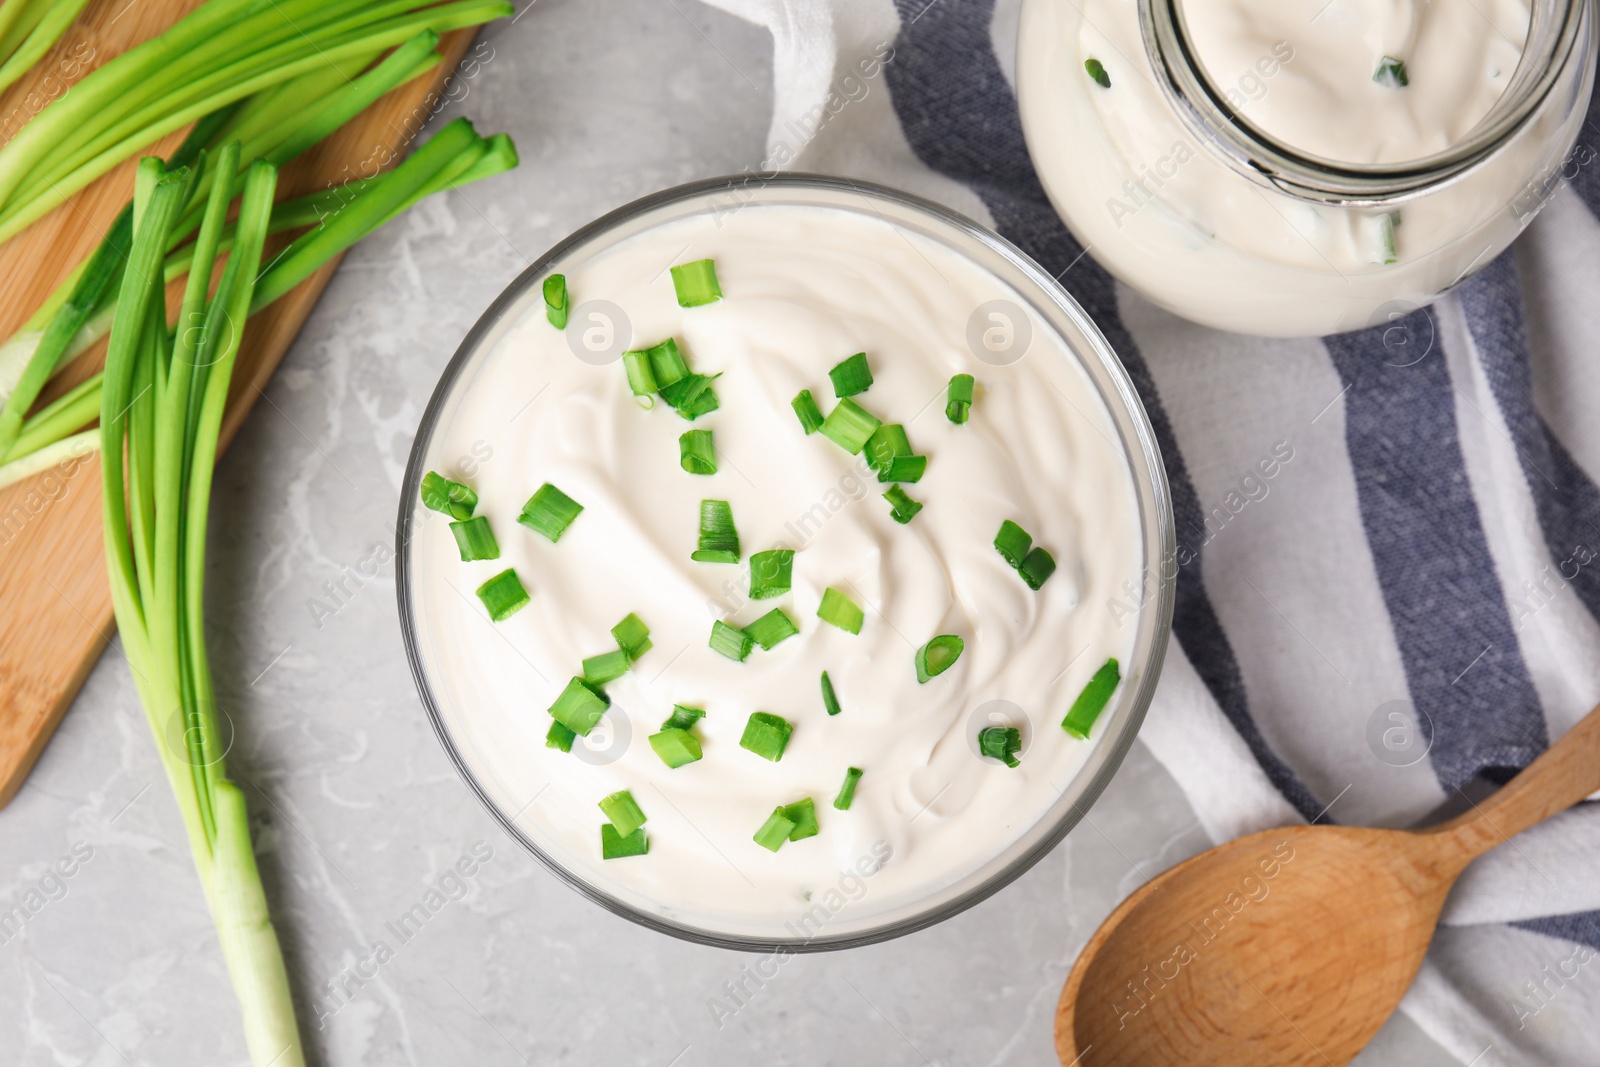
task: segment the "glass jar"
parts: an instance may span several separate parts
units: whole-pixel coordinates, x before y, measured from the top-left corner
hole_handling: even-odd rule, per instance
[[[1532,0],[1530,26],[1520,62],[1498,101],[1468,134],[1440,153],[1398,164],[1345,164],[1293,149],[1251,124],[1245,113],[1294,59],[1294,47],[1281,41],[1235,77],[1216,77],[1197,60],[1179,0],[1024,0],[1019,32],[1018,93],[1025,136],[1044,189],[1075,237],[1116,277],[1171,312],[1216,328],[1265,336],[1321,335],[1376,325],[1434,299],[1492,261],[1523,230],[1569,169],[1593,162],[1593,152],[1575,145],[1593,86],[1596,45],[1593,0]],[[1118,73],[1105,88],[1085,71],[1085,62],[1100,56]]]

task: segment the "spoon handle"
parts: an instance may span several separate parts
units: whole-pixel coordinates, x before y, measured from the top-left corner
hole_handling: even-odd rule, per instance
[[[1555,743],[1491,797],[1461,815],[1432,830],[1451,842],[1462,865],[1512,836],[1572,806],[1600,788],[1600,707],[1596,707]]]

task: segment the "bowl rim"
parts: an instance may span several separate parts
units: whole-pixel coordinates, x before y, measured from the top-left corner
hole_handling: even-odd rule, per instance
[[[689,942],[737,951],[787,954],[829,951],[875,944],[933,926],[988,899],[1032,868],[1078,825],[1119,769],[1141,727],[1158,682],[1170,637],[1175,598],[1175,533],[1170,489],[1152,423],[1125,367],[1102,331],[1060,283],[1022,250],[987,227],[943,205],[880,183],[806,172],[746,173],[687,182],[639,197],[583,225],[530,262],[481,313],[445,365],[419,421],[402,482],[395,531],[397,605],[407,663],[433,731],[455,769],[494,820],[540,864],[581,895],[610,912],[645,927]],[[485,339],[563,257],[611,229],[660,208],[721,193],[735,194],[752,186],[819,190],[885,201],[919,212],[976,240],[1004,258],[1038,288],[1034,296],[1047,300],[1080,330],[1094,351],[1072,353],[1082,362],[1097,358],[1130,422],[1149,480],[1153,514],[1141,517],[1156,527],[1161,558],[1144,562],[1147,573],[1154,571],[1155,590],[1141,604],[1140,613],[1153,612],[1154,627],[1147,660],[1129,701],[1120,734],[1100,738],[1101,761],[1074,802],[1042,836],[983,881],[951,899],[899,919],[853,933],[796,938],[755,937],[707,929],[646,912],[586,881],[525,835],[480,782],[453,740],[426,675],[412,600],[410,541],[427,451],[460,376]],[[1140,537],[1149,545],[1148,529]]]

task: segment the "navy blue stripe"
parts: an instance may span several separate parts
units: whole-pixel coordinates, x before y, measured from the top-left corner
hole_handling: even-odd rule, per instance
[[[1530,489],[1551,562],[1548,575],[1523,577],[1523,583],[1509,588],[1514,615],[1535,611],[1567,584],[1600,622],[1600,562],[1584,560],[1600,551],[1600,490],[1553,434],[1534,408],[1531,369],[1518,272],[1510,250],[1459,289],[1460,299],[1487,380],[1505,420]]]
[[[1178,529],[1202,528],[1204,516],[1149,370],[1118,315],[1114,280],[1087,256],[1052,210],[1026,150],[1014,98],[993,51],[990,30],[994,0],[896,0],[902,23],[892,62],[885,67],[891,98],[908,142],[923,164],[969,187],[984,201],[999,231],[1059,278],[1095,321],[1123,361],[1146,407],[1165,463]],[[1273,785],[1309,820],[1324,807],[1296,774],[1268,745],[1250,714],[1244,683],[1235,655],[1205,590],[1199,553],[1178,575],[1173,631],[1194,667]]]
[[[1465,468],[1456,421],[1453,391],[1443,353],[1435,351],[1405,366],[1388,362],[1383,326],[1325,339],[1334,363],[1348,390],[1345,396],[1346,444],[1355,476],[1364,527],[1407,676],[1412,702],[1432,720],[1430,759],[1443,788],[1456,789],[1486,770],[1523,767],[1548,745],[1544,717],[1517,642]],[[1439,336],[1430,309],[1421,309],[1399,323],[1413,336]]]
[[[1590,911],[1515,922],[1509,925],[1556,939],[1577,943],[1600,949],[1600,911]]]

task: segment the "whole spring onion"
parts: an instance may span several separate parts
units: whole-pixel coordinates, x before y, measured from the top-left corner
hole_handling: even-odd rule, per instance
[[[369,0],[208,0],[162,34],[108,61],[51,104],[0,149],[0,240],[8,239],[114,166],[156,140],[228,105],[309,74],[350,63],[358,69],[371,58],[426,31],[440,33],[514,14],[510,3],[472,0],[428,6],[423,3],[374,3]]]
[[[236,241],[213,296],[206,292],[240,152],[231,144],[200,163],[217,173],[197,240],[196,270],[184,293],[182,313],[199,326],[167,337],[162,262],[171,230],[187,199],[195,173],[187,168],[167,171],[159,160],[144,160],[139,167],[128,257],[118,291],[101,397],[103,524],[112,600],[124,649],[189,839],[193,858],[241,1010],[248,1053],[256,1066],[302,1067],[304,1061],[284,964],[256,864],[243,792],[229,779],[206,645],[204,617],[205,541],[212,477],[224,407],[242,332],[228,325],[245,321],[261,259],[276,182],[276,168],[262,161],[250,167],[243,186]],[[183,749],[168,744],[173,715],[181,716]]]
[[[20,461],[74,434],[96,416],[99,406],[100,375],[95,375],[66,396],[24,421],[21,417],[46,382],[108,332],[132,213],[126,211],[84,267],[64,284],[18,334],[0,348],[0,380],[17,380],[0,413],[0,442],[12,442],[0,450],[0,487],[32,472]],[[285,294],[339,253],[428,194],[505,171],[517,164],[515,149],[502,134],[484,140],[462,118],[451,123],[393,171],[273,206],[271,232],[315,226],[272,261],[255,286],[251,315]],[[225,114],[198,126],[172,160],[192,159],[214,135]],[[163,278],[170,281],[187,273],[196,251],[194,243],[167,253]],[[224,225],[215,246],[220,253],[233,245],[235,225]],[[185,228],[199,225],[197,220],[175,224],[169,249]]]

